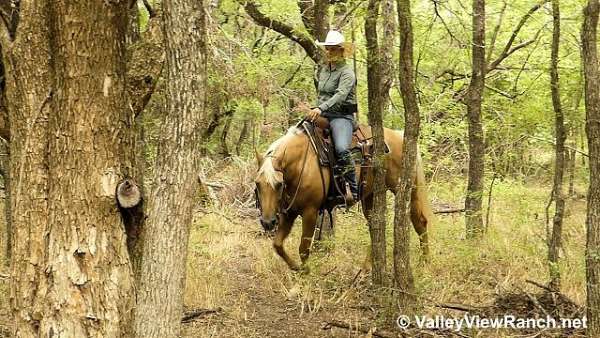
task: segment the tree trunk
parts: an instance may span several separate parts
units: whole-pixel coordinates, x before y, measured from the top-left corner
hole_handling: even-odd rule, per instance
[[[396,41],[397,22],[395,4],[396,0],[383,0],[381,5],[383,13],[382,23],[383,27],[383,37],[381,41],[382,69],[382,81],[384,100],[384,104],[382,108],[382,116],[385,117],[387,112],[390,101],[390,88],[391,88],[395,78],[394,73],[396,75],[393,57],[395,45],[388,41]]]
[[[166,116],[161,128],[158,152],[152,188],[147,208],[148,218],[144,237],[143,256],[134,325],[136,338],[170,338],[179,336],[182,311],[189,232],[195,199],[198,195],[199,185],[197,179],[200,157],[197,149],[200,139],[204,110],[206,78],[206,33],[204,13],[204,1],[180,0],[165,0],[163,4],[164,30],[166,49]],[[193,55],[194,57],[181,57],[181,55]]]
[[[555,158],[555,167],[553,191],[553,198],[555,202],[555,212],[551,237],[548,239],[549,249],[548,253],[550,282],[550,287],[556,290],[560,290],[560,282],[561,278],[558,263],[559,257],[559,253],[562,243],[561,239],[565,200],[563,189],[563,180],[565,165],[565,146],[566,135],[564,123],[564,117],[561,105],[560,96],[560,90],[558,68],[558,56],[560,44],[560,19],[559,0],[552,0],[553,26],[553,34],[551,52],[551,69],[550,67],[552,101],[555,114],[555,131],[556,135]]]
[[[374,146],[373,157],[373,197],[372,210],[369,214],[368,220],[371,240],[372,264],[373,268],[372,273],[373,283],[377,285],[385,285],[386,257],[386,241],[385,236],[387,208],[384,163],[384,147],[382,114],[385,103],[385,95],[382,86],[382,60],[379,48],[377,29],[377,20],[381,0],[369,0],[367,16],[365,22],[365,32],[367,43],[367,58],[369,121],[372,128]]]
[[[574,184],[574,180],[576,160],[576,154],[575,150],[567,150],[566,152],[568,160],[567,163],[568,176],[569,180],[568,191],[567,197],[571,198],[575,195]],[[569,142],[571,147],[575,148],[576,144],[573,142]]]
[[[420,124],[420,115],[414,85],[413,46],[412,19],[409,0],[398,0],[398,18],[400,38],[400,50],[399,79],[404,106],[405,121],[403,154],[401,174],[396,192],[394,226],[394,276],[396,288],[402,291],[399,295],[399,305],[401,309],[410,309],[414,307],[414,280],[410,260],[410,222],[409,217],[411,192],[414,186],[415,172],[415,166],[418,150],[417,146]]]
[[[241,130],[236,147],[236,153],[239,157],[244,142],[248,139],[250,126],[250,120],[249,118],[245,118],[243,122],[242,130]]]
[[[221,134],[220,141],[221,150],[221,154],[226,158],[231,156],[228,146],[227,141],[228,134],[231,128],[232,117],[231,115],[226,118],[226,121]]]
[[[589,151],[590,181],[588,193],[587,219],[586,272],[587,298],[587,318],[588,322],[587,337],[600,337],[600,210],[600,90],[597,48],[597,30],[599,10],[599,0],[589,0],[584,10],[584,21],[581,36],[583,50],[582,54],[583,58],[585,81],[586,128]]]
[[[6,95],[9,118],[9,128],[12,132],[11,153],[9,176],[16,174],[21,178],[9,187],[11,195],[19,197],[11,199],[11,209],[17,207],[19,211],[14,213],[11,218],[14,229],[12,236],[13,247],[11,265],[11,282],[10,291],[11,307],[14,323],[14,337],[36,337],[41,334],[40,325],[45,319],[42,311],[47,305],[44,299],[47,295],[47,278],[43,272],[48,254],[45,235],[48,231],[48,182],[47,140],[48,119],[50,107],[47,102],[51,87],[49,75],[50,71],[50,51],[46,4],[41,2],[23,4],[20,9],[23,20],[19,23],[17,40],[11,42],[5,34],[2,41],[3,60],[6,76]],[[27,40],[22,39],[27,35]]]
[[[482,203],[484,168],[484,154],[485,150],[481,111],[486,69],[485,56],[485,0],[473,0],[472,6],[473,10],[472,19],[473,26],[472,31],[472,71],[471,80],[466,98],[467,112],[469,126],[468,130],[469,138],[469,167],[467,192],[465,200],[465,209],[466,233],[468,238],[474,238],[482,236],[484,230],[482,212]]]
[[[127,8],[125,2],[88,1],[84,2],[38,2],[21,2],[19,23],[15,40],[10,41],[5,34],[2,44],[4,63],[7,67],[7,95],[11,136],[10,176],[20,178],[11,182],[14,255],[11,267],[11,306],[15,324],[14,337],[127,337],[133,305],[133,280],[121,215],[115,201],[115,192],[118,181],[128,175],[133,162],[133,138],[128,128],[132,123],[133,113],[129,110],[125,89],[125,33],[127,25]]]
[[[5,237],[4,246],[5,258],[4,265],[9,267],[12,259],[12,241],[13,231],[11,205],[11,193],[10,188],[11,178],[9,173],[10,169],[10,145],[8,142],[2,141],[3,145],[2,149],[5,151],[6,155],[4,154],[5,160],[2,161],[2,174],[4,186],[4,209],[5,231],[4,233]]]

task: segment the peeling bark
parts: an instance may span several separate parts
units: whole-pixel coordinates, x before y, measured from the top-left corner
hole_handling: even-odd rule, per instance
[[[10,176],[15,178],[10,185],[12,216],[14,226],[11,292],[11,306],[15,324],[14,337],[127,337],[133,303],[133,279],[122,222],[114,197],[117,179],[128,175],[132,166],[133,138],[129,131],[133,118],[125,92],[125,34],[127,23],[125,2],[92,1],[77,3],[38,1],[21,3],[21,17],[14,41],[3,40],[3,58],[7,76],[6,89],[11,135]]]
[[[387,207],[384,162],[383,115],[386,96],[384,92],[382,77],[383,67],[378,40],[377,27],[377,19],[381,2],[380,0],[370,0],[368,4],[368,10],[365,22],[365,32],[367,44],[368,103],[369,107],[368,112],[369,123],[372,128],[374,144],[373,163],[373,195],[372,210],[368,218],[371,241],[372,263],[373,268],[372,273],[373,283],[377,285],[385,285],[386,251],[386,235],[385,237]]]
[[[197,149],[200,139],[204,119],[206,78],[206,37],[204,1],[190,0],[165,0],[163,4],[164,36],[166,51],[166,115],[161,128],[157,158],[154,172],[152,190],[149,195],[147,210],[148,219],[145,224],[143,255],[134,324],[135,337],[146,338],[178,337],[180,333],[189,231],[192,219],[192,210],[199,192],[198,178],[200,157]],[[194,57],[182,57],[182,55],[194,55]]]
[[[409,0],[398,0],[398,18],[400,38],[400,55],[405,56],[400,58],[399,69],[399,82],[404,105],[405,126],[404,133],[404,140],[402,156],[402,167],[395,199],[394,230],[394,268],[395,286],[403,291],[399,295],[399,305],[404,309],[410,309],[414,307],[416,301],[414,297],[414,279],[410,262],[410,223],[409,219],[411,194],[414,186],[415,170],[418,150],[417,145],[420,129],[420,114],[414,84],[413,43],[412,16]]]

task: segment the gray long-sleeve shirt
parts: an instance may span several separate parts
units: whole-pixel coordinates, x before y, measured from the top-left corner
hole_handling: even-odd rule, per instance
[[[353,119],[353,114],[345,114],[342,110],[342,106],[351,105],[356,105],[356,77],[351,67],[343,60],[336,63],[333,67],[330,65],[324,65],[318,75],[318,99],[317,103],[322,112],[322,115],[330,119],[340,117]]]

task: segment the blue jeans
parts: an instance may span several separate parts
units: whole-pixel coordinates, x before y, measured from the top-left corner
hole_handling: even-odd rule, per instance
[[[341,159],[349,149],[351,145],[353,130],[353,123],[351,120],[344,118],[334,118],[329,121],[336,152],[337,157]]]
[[[354,161],[351,154],[350,149],[353,132],[353,121],[345,118],[335,118],[329,120],[335,149],[337,158],[337,163],[336,167],[337,171],[336,175],[342,175],[349,184],[351,192],[356,200],[358,195],[358,186],[356,180]]]

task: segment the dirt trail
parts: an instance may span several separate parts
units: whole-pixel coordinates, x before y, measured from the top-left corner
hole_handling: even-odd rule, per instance
[[[314,338],[321,337],[359,337],[364,336],[345,329],[332,328],[328,329],[323,329],[325,321],[336,318],[336,310],[326,306],[315,312],[309,312],[299,299],[287,297],[255,273],[252,268],[252,259],[249,253],[240,252],[239,259],[237,266],[230,266],[225,269],[226,273],[225,279],[231,283],[221,306],[223,310],[221,313],[210,315],[184,325],[184,337],[270,337],[277,338],[300,337]]]

